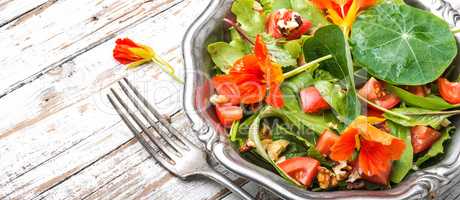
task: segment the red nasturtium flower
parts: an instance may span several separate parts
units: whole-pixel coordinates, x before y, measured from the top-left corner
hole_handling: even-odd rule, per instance
[[[243,57],[235,62],[227,75],[220,75],[213,77],[212,82],[218,94],[228,96],[232,104],[252,104],[260,102],[265,99],[266,103],[275,107],[279,108],[284,106],[284,101],[279,87],[284,78],[283,77],[283,73],[280,65],[272,62],[268,53],[268,49],[259,34],[256,38],[254,49],[254,54],[247,55]]]
[[[153,51],[150,47],[140,44],[135,43],[135,42],[128,38],[124,38],[122,39],[117,39],[116,41],[116,45],[113,51],[113,56],[119,63],[123,64],[127,64],[130,68],[138,66],[147,62],[150,62],[154,56],[154,52]]]
[[[376,0],[311,0],[317,7],[326,11],[328,17],[334,24],[339,25],[342,29],[345,35],[349,35],[351,27],[355,20],[359,12],[360,11],[374,5],[376,2]]]
[[[389,166],[393,160],[399,160],[405,148],[405,144],[404,141],[371,125],[371,124],[385,121],[382,118],[359,116],[349,126],[342,134],[337,142],[332,147],[330,157],[336,161],[343,161],[350,160],[355,150],[359,150],[358,159],[359,172],[365,174],[363,175],[372,176],[382,174]]]
[[[166,72],[173,78],[178,82],[182,83],[183,81],[175,75],[175,69],[167,62],[157,55],[151,47],[144,45],[136,43],[127,37],[122,39],[117,39],[115,48],[113,50],[113,57],[120,63],[128,66],[128,68],[133,68],[148,62],[152,61],[156,63]]]

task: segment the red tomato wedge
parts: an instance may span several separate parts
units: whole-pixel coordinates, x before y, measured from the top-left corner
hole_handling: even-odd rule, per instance
[[[438,85],[439,91],[443,99],[452,104],[460,104],[460,82],[451,82],[449,81],[445,78],[439,78],[437,84],[438,82]]]
[[[400,98],[394,94],[390,93],[383,97],[379,98],[375,100],[374,99],[374,104],[375,103],[380,106],[384,108],[389,109],[393,108],[400,103]]]
[[[384,108],[389,109],[393,108],[394,107],[400,103],[400,98],[397,96],[391,93],[385,91],[385,88],[383,84],[379,81],[372,77],[366,83],[358,92],[361,96],[374,103]]]
[[[426,96],[428,92],[427,93],[428,88],[427,90],[426,86],[409,86],[408,89],[408,91],[418,96],[422,96],[422,97]]]
[[[334,132],[328,129],[321,134],[316,144],[316,150],[317,150],[323,155],[328,155],[330,152],[332,146],[339,140],[339,136]]]
[[[243,117],[243,112],[242,108],[238,106],[234,106],[227,104],[223,105],[216,105],[216,108],[215,106],[217,116],[224,127],[228,127],[231,126],[234,121],[239,120]]]
[[[413,148],[414,154],[416,154],[424,151],[430,148],[435,141],[441,136],[441,133],[440,133],[434,129],[426,126],[420,126],[420,125],[411,128],[411,141]]]
[[[300,183],[307,187],[309,187],[315,178],[318,172],[318,168],[320,165],[319,161],[309,157],[294,157],[296,158],[291,158],[284,161],[278,164],[278,165],[283,171],[296,180]]]
[[[316,113],[322,110],[325,110],[330,108],[329,104],[322,98],[318,90],[314,87],[309,87],[304,89],[300,92],[301,104],[303,111],[307,113]]]

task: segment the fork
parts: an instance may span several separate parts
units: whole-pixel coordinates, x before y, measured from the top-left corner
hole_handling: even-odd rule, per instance
[[[113,88],[110,88],[112,95],[107,94],[108,99],[123,121],[150,155],[160,163],[165,168],[170,172],[184,181],[194,176],[202,176],[207,177],[217,182],[226,187],[231,191],[239,195],[242,199],[249,200],[254,198],[245,191],[236,185],[225,176],[217,171],[209,165],[207,153],[199,148],[179,132],[150,104],[128,80],[127,78],[123,78],[123,81],[118,81],[118,83],[124,93],[139,112],[148,125],[145,124],[138,115],[129,108],[127,104]],[[158,120],[162,127],[154,121],[149,112]],[[150,144],[143,135],[142,132],[146,134],[148,139],[155,145]],[[140,131],[136,128],[132,121],[142,130]],[[152,127],[155,131],[148,127]]]

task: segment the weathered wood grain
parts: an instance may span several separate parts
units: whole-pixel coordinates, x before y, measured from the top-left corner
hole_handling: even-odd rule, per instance
[[[28,14],[29,13],[34,13],[33,11],[47,6],[55,2],[57,0],[49,0],[51,1],[43,0],[30,0],[26,1],[16,0],[4,0],[0,1],[0,27],[1,27],[20,17]]]
[[[28,14],[0,28],[0,49],[9,49],[3,53],[0,62],[3,71],[0,75],[0,97],[29,83],[58,66],[91,49],[113,38],[116,33],[156,15],[168,8],[182,1],[180,0],[135,0],[131,1],[115,0],[80,0],[76,1],[58,1],[47,7],[45,11],[37,9],[36,14]]]
[[[113,112],[111,108],[103,102],[105,98],[103,89],[128,73],[123,67],[115,63],[109,53],[113,47],[113,40],[105,44],[79,57],[42,77],[26,87],[22,88],[20,92],[0,99],[0,109],[9,114],[0,116],[0,152],[16,156],[14,162],[8,163],[2,162],[0,166],[4,167],[8,176],[0,178],[0,184],[31,169],[36,165],[46,160],[48,155],[52,156],[69,147],[72,143],[86,137],[90,133],[79,134],[73,139],[64,134],[62,138],[56,137],[49,137],[46,131],[48,126],[54,129],[51,120],[50,125],[39,124],[42,120],[62,112],[77,116],[79,111],[88,109],[86,104],[82,104],[80,108],[74,108],[75,113],[69,111],[72,106],[82,100],[96,105],[98,110],[90,112]],[[146,42],[154,45],[159,52],[173,51],[164,58],[180,57],[178,46],[179,40],[174,38],[181,38],[183,33],[175,31],[175,27],[171,27],[164,20],[174,18],[178,20],[191,19],[190,16],[174,13],[187,6],[192,6],[190,2],[182,4],[178,9],[171,10],[173,13],[166,14],[135,29],[126,34],[136,38],[148,38],[153,42]],[[180,105],[178,91],[181,86],[171,83],[169,77],[152,65],[133,74],[133,79],[142,86],[142,90],[150,90],[149,94],[151,98],[158,101],[172,94],[176,95],[173,99],[175,105]],[[24,149],[16,149],[12,146],[25,143],[30,148]],[[78,124],[77,120],[64,128],[70,129]],[[181,67],[176,59],[171,64],[178,64],[179,76]],[[157,42],[154,38],[171,38],[168,40],[162,39]],[[179,22],[176,23],[185,29],[186,25]],[[36,129],[25,129],[35,125]],[[159,23],[155,28],[151,23]],[[41,144],[36,141],[42,141],[47,143]],[[189,10],[188,15],[195,13]],[[203,6],[201,2],[197,2],[199,6]],[[155,82],[151,82],[153,78],[158,80]],[[94,55],[107,55],[96,57]],[[50,148],[42,148],[43,145]],[[164,109],[175,109],[173,107]],[[106,121],[110,124],[114,122]],[[35,134],[25,134],[31,132]],[[53,120],[64,118],[60,117]],[[10,172],[15,174],[8,175]],[[64,129],[58,131],[66,131]]]

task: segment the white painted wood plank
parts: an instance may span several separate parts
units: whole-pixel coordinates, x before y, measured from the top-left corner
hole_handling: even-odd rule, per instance
[[[99,53],[105,51],[111,51],[113,44],[102,46],[62,67],[62,72],[54,71],[29,85],[34,89],[27,90],[26,87],[15,95],[9,95],[1,100],[1,104],[6,109],[12,105],[18,105],[21,99],[36,99],[20,105],[19,108],[27,107],[32,109],[17,110],[11,113],[10,119],[25,119],[21,116],[31,114],[31,118],[25,118],[27,123],[13,123],[22,125],[10,135],[0,140],[2,155],[13,155],[14,158],[8,158],[9,164],[1,167],[3,184],[1,188],[2,195],[21,196],[29,197],[36,195],[32,188],[39,188],[55,178],[78,169],[84,164],[90,162],[95,158],[99,158],[105,152],[101,149],[96,154],[80,151],[67,153],[77,145],[86,142],[87,138],[101,133],[101,128],[114,123],[117,118],[107,116],[115,113],[101,102],[104,92],[99,96],[99,92],[127,73],[123,69],[112,61],[107,62],[92,58]],[[145,82],[144,90],[149,90],[160,82],[150,81],[152,76],[156,76],[160,72],[150,68],[144,68],[132,74],[137,84]],[[169,37],[179,34],[178,38],[182,37],[183,32],[168,33],[168,24],[162,20],[164,24],[157,27],[151,27],[153,24],[146,24],[144,28],[134,31],[133,36],[137,34],[145,36],[141,30],[162,27],[158,30],[148,31],[155,36],[155,33]],[[164,17],[180,20],[192,20],[189,15],[199,14],[191,10],[186,15],[182,15],[179,9]],[[58,162],[72,163],[66,168],[49,164],[56,156],[62,159]],[[45,177],[36,177],[42,173],[35,172],[39,164],[48,166],[45,171],[51,171]],[[176,46],[180,41],[173,43],[167,40],[161,40],[165,45],[160,46],[159,51],[169,49],[169,45]],[[110,143],[112,147],[107,147],[108,152],[127,139],[115,137],[120,139]],[[171,80],[165,74],[160,74],[159,81]],[[169,55],[180,56],[179,48],[171,47],[176,50]],[[89,156],[91,158],[81,161],[74,158]],[[23,175],[16,173],[22,169],[24,173],[32,169],[32,171]],[[27,112],[37,107],[42,112]],[[17,179],[11,180],[7,178],[22,175]],[[194,6],[190,1],[182,6]],[[44,98],[32,98],[41,93]],[[177,23],[185,30],[186,24]],[[175,107],[168,104],[165,108],[170,109]],[[197,2],[201,8],[205,3]],[[171,103],[180,104],[179,100]],[[61,154],[71,155],[73,156],[60,156]],[[50,115],[42,114],[50,111]],[[24,96],[18,95],[25,91]],[[17,148],[23,145],[27,148]],[[55,95],[57,90],[60,95]],[[113,113],[105,113],[110,110]],[[10,130],[8,127],[2,130]],[[170,92],[177,93],[172,90]]]
[[[0,185],[25,172],[68,147],[87,136],[90,130],[71,139],[66,135],[59,137],[49,137],[47,126],[53,127],[52,121],[47,125],[40,125],[40,121],[50,117],[57,119],[54,115],[64,112],[70,112],[66,115],[72,115],[68,108],[81,101],[85,101],[91,104],[100,112],[113,112],[112,108],[100,101],[105,99],[104,93],[100,91],[128,73],[124,68],[114,62],[110,55],[97,58],[93,55],[103,55],[112,50],[114,41],[110,41],[105,44],[63,66],[60,70],[51,72],[24,88],[19,92],[1,99],[0,107],[7,115],[0,115],[0,153],[14,155],[14,162],[0,162],[0,169],[4,169],[0,181]],[[190,15],[199,14],[192,10],[181,14],[179,10],[186,7],[197,6],[204,7],[204,3],[189,4],[190,0],[177,9],[173,9],[171,13],[164,15],[128,32],[125,36],[130,36],[134,38],[149,38],[151,44],[157,48],[158,52],[166,52],[171,51],[165,58],[180,57],[178,46],[180,41],[174,38],[181,38],[186,26],[185,22],[178,22],[184,20],[191,20]],[[171,94],[180,94],[177,90],[182,87],[170,82],[170,78],[154,66],[149,66],[134,74],[133,78],[145,91],[149,91],[150,98],[158,101]],[[163,20],[175,18],[178,23],[184,30],[179,32]],[[179,76],[182,68],[178,59],[174,59],[172,64],[177,65]],[[169,103],[175,105],[180,105],[180,96],[175,96],[175,101]],[[77,121],[66,126],[69,130],[78,125]],[[28,145],[26,149],[14,148],[19,145]],[[151,79],[156,77],[158,81],[148,84]],[[163,109],[171,111],[176,107],[172,106]],[[37,123],[34,129],[27,129]],[[86,109],[83,103],[81,109]],[[172,89],[164,90],[167,86]]]
[[[0,27],[10,22],[29,11],[30,11],[39,6],[47,2],[47,1],[48,0],[29,0],[25,1],[17,0],[1,0],[0,3]],[[50,0],[52,1],[48,1],[49,3],[50,4],[51,4],[56,0]]]
[[[74,1],[65,0],[55,2],[44,10],[38,10],[34,13],[30,13],[7,25],[0,28],[0,49],[9,49],[3,52],[0,61],[2,68],[0,75],[0,91],[9,92],[7,88],[14,89],[22,86],[25,79],[26,83],[34,80],[43,73],[84,52],[110,39],[118,32],[133,24],[141,22],[157,14],[182,0],[156,0],[152,1],[138,0],[127,1],[121,0],[82,0]],[[96,56],[109,55],[108,53]]]

